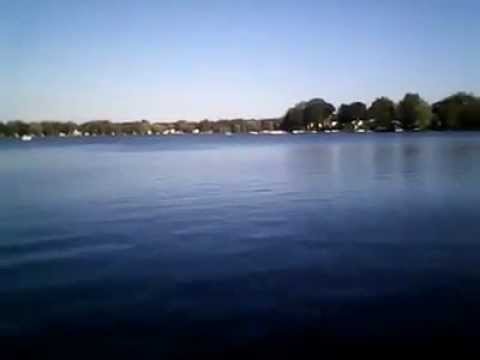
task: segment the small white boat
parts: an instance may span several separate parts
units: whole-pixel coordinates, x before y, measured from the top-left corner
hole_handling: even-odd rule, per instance
[[[262,129],[261,134],[268,135],[281,135],[286,134],[288,133],[282,130],[263,130]]]
[[[32,140],[32,136],[30,135],[22,135],[21,140],[24,141],[30,141]]]
[[[232,133],[230,132],[225,132],[225,136],[232,136]]]

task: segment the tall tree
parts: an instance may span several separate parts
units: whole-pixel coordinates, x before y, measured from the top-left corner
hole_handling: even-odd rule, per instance
[[[71,135],[78,127],[76,124],[70,121],[69,122],[63,123],[60,129],[61,131],[62,132],[68,135]],[[109,125],[112,126],[112,124]]]
[[[393,122],[395,119],[395,105],[393,101],[386,97],[380,97],[373,101],[373,102],[368,110],[369,117],[375,119],[375,124],[378,129],[389,130],[393,130]]]
[[[24,122],[19,120],[14,120],[16,121],[12,121],[8,122],[6,126],[9,128],[9,132],[12,134],[16,134],[21,136],[24,135],[29,134],[29,126],[28,124]]]
[[[431,126],[432,118],[432,113],[430,105],[425,101],[417,94],[407,93],[401,101],[399,102],[397,110],[398,117],[404,128],[410,130],[415,128],[426,129]]]
[[[203,119],[199,124],[199,128],[201,132],[207,132],[212,130],[212,122],[211,122],[207,119]]]
[[[29,130],[30,134],[37,136],[39,136],[43,135],[43,131],[42,124],[38,122],[33,122],[29,124]]]
[[[354,120],[366,120],[368,119],[368,115],[367,108],[365,104],[361,102],[354,102],[350,104],[350,109],[352,116]]]
[[[433,112],[436,116],[441,127],[445,129],[458,129],[462,127],[461,114],[465,107],[476,102],[476,98],[471,94],[463,92],[459,92],[433,104],[432,108]]]
[[[355,120],[367,120],[368,116],[367,108],[365,104],[361,102],[356,102],[349,104],[342,104],[339,109],[337,116],[337,119],[340,123],[345,124],[350,123]]]
[[[317,130],[321,128],[329,127],[329,119],[335,111],[335,107],[331,104],[322,99],[316,99],[311,100],[307,102],[304,110],[304,122],[305,128],[311,128],[312,126]]]
[[[462,110],[460,113],[460,123],[462,128],[467,130],[480,129],[480,98],[476,98],[475,100],[463,106]]]
[[[8,126],[2,122],[0,122],[0,136],[10,136],[12,135]]]
[[[337,114],[337,118],[338,122],[342,124],[346,124],[351,122],[353,121],[353,117],[350,110],[351,110],[349,105],[347,104],[341,104],[341,105],[338,110]]]
[[[304,115],[304,111],[307,103],[302,102],[289,109],[285,115],[282,122],[282,129],[288,131],[304,129],[305,127]]]

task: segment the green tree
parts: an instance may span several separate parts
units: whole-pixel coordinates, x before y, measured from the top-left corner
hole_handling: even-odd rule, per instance
[[[462,128],[461,114],[464,109],[471,104],[474,104],[477,100],[474,95],[463,92],[459,92],[433,104],[432,109],[435,115],[440,127],[444,129],[458,129]]]
[[[246,125],[244,120],[242,119],[235,119],[231,121],[231,131],[234,133],[241,133],[246,131]]]
[[[356,102],[349,104],[342,104],[339,109],[337,116],[337,120],[342,124],[347,124],[352,122],[355,120],[368,120],[368,115],[367,108],[365,104],[361,102]]]
[[[137,134],[144,135],[145,135],[151,132],[151,126],[148,120],[141,120],[141,121],[137,123]]]
[[[355,102],[350,104],[350,109],[352,116],[354,120],[367,120],[368,118],[368,114],[367,107],[364,103],[360,102]]]
[[[430,105],[425,101],[417,94],[407,93],[401,101],[399,102],[397,110],[398,117],[403,127],[408,130],[411,130],[415,128],[426,129],[431,126],[432,118],[432,113]]]
[[[476,129],[480,129],[480,98],[476,98],[475,100],[463,106],[459,116],[460,120],[461,127],[464,129],[471,130]]]
[[[64,134],[71,135],[78,127],[74,122],[68,121],[70,122],[62,123],[60,127],[60,131],[64,133]]]
[[[152,132],[156,134],[160,134],[168,128],[168,126],[166,124],[162,123],[155,123],[153,124],[152,125]]]
[[[386,97],[380,97],[373,101],[368,111],[369,117],[375,119],[375,125],[377,129],[386,130],[393,130],[393,122],[395,119],[395,105],[393,101]]]
[[[350,106],[347,104],[341,104],[341,105],[338,110],[337,115],[337,121],[342,124],[347,124],[353,121],[353,117],[350,110]]]
[[[6,126],[8,127],[9,131],[9,133],[13,135],[16,134],[20,136],[29,134],[29,126],[28,124],[24,122],[19,120],[14,120],[16,121],[12,121],[8,122]]]
[[[48,136],[57,136],[59,132],[58,127],[56,123],[51,121],[42,121],[40,124],[42,129],[43,135]]]
[[[2,122],[0,122],[0,136],[10,136],[12,135],[8,126]]]
[[[317,131],[320,127],[321,128],[329,127],[329,120],[331,116],[335,111],[335,106],[325,101],[326,100],[316,98],[309,101],[305,104],[304,113],[303,119],[305,128],[310,128],[314,127]]]
[[[306,104],[304,103],[300,103],[295,106],[289,109],[283,119],[282,124],[282,129],[288,131],[304,129],[305,128],[304,115],[304,111]]]
[[[29,130],[30,134],[37,136],[39,136],[43,135],[43,128],[41,123],[37,122],[33,122],[29,124]]]
[[[201,132],[208,132],[213,130],[213,127],[212,122],[207,119],[203,119],[199,124],[199,128]]]

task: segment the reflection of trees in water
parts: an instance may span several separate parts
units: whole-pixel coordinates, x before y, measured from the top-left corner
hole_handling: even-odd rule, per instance
[[[371,145],[367,143],[359,143],[351,136],[335,135],[331,137],[326,136],[320,137],[316,136],[306,137],[289,147],[285,152],[285,166],[290,185],[294,189],[301,189],[308,192],[313,196],[318,196],[324,198],[332,198],[345,191],[356,191],[360,189],[371,171],[371,159],[367,154]]]
[[[467,142],[454,142],[445,148],[448,152],[447,155],[437,160],[441,160],[444,167],[448,169],[447,174],[453,178],[457,179],[457,182],[465,181],[470,178],[476,178],[471,175],[480,174],[480,159],[478,155],[480,152],[480,143],[473,137]]]
[[[397,205],[406,207],[414,203],[434,201],[439,204],[450,192],[461,191],[459,187],[472,179],[478,178],[480,170],[479,159],[476,155],[480,152],[480,144],[475,143],[473,135],[457,134],[431,133],[410,135],[402,134],[379,134],[360,137],[354,135],[314,136],[295,139],[295,143],[290,144],[283,150],[286,185],[291,190],[304,196],[326,201],[337,201],[351,197],[361,198],[369,196],[375,197],[376,201],[397,201]]]

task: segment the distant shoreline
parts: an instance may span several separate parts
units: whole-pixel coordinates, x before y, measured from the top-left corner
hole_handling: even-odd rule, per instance
[[[28,141],[35,137],[53,136],[62,137],[114,136],[135,135],[143,136],[195,134],[226,134],[275,135],[313,133],[346,132],[362,133],[369,132],[392,132],[438,130],[480,130],[480,98],[465,92],[459,92],[433,104],[429,104],[416,93],[408,93],[397,103],[386,97],[379,97],[373,101],[369,107],[364,103],[358,101],[348,104],[343,104],[338,108],[321,98],[315,98],[308,101],[303,101],[288,109],[283,117],[263,119],[245,119],[188,121],[182,120],[168,123],[156,122],[152,123],[146,120],[115,123],[108,120],[97,120],[79,124],[72,122],[46,121],[28,123],[20,120],[10,121],[6,123],[0,122],[0,137],[12,137]]]
[[[256,136],[261,137],[309,136],[313,135],[326,136],[333,134],[359,134],[359,136],[367,134],[414,134],[437,133],[480,133],[477,129],[461,129],[457,130],[426,130],[394,131],[376,131],[372,130],[362,131],[319,131],[279,132],[261,132],[255,133],[251,132],[245,133],[196,133],[198,134],[188,133],[152,134],[122,134],[118,135],[104,134],[74,135],[66,135],[34,136],[30,135],[16,136],[0,136],[0,141],[4,140],[23,141],[31,141],[35,139],[49,140],[50,139],[75,139],[108,138],[159,138],[166,137],[170,138],[179,137],[197,137],[218,136],[252,137]]]

